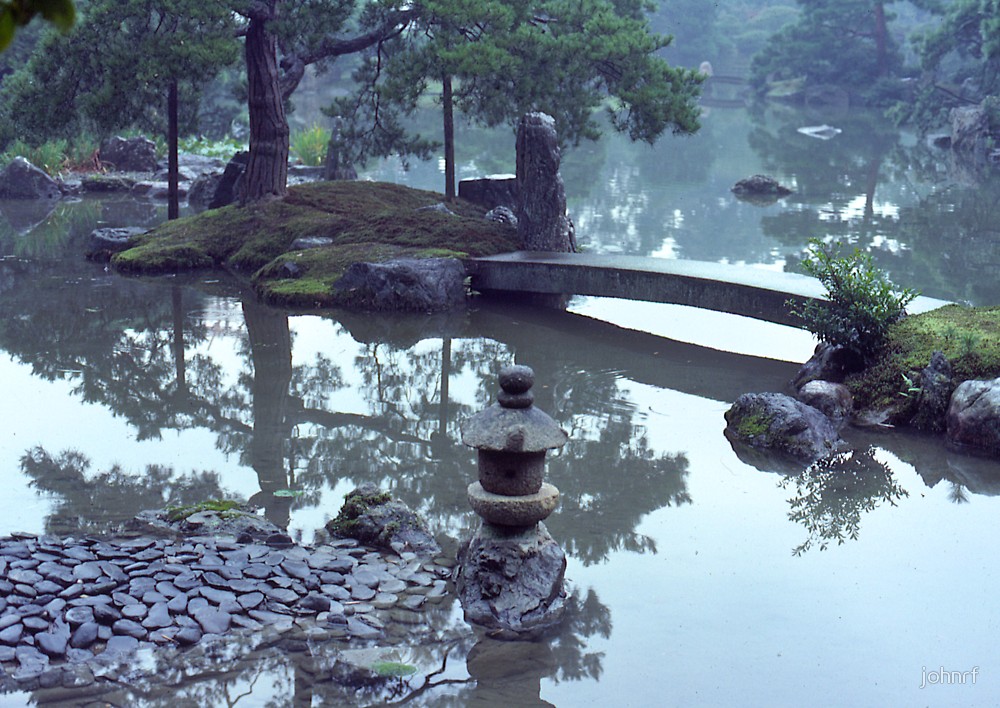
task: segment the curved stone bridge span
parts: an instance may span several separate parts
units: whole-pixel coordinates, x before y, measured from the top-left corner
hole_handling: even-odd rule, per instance
[[[809,300],[827,302],[822,285],[812,277],[757,268],[698,261],[665,259],[651,257],[580,253],[563,253],[519,251],[490,257],[466,259],[465,263],[474,289],[485,294],[504,292],[548,294],[579,294],[685,305],[745,316],[780,324],[801,327],[802,321],[791,314],[790,302],[799,307]],[[940,300],[920,296],[907,309],[912,313],[927,311],[948,304]]]

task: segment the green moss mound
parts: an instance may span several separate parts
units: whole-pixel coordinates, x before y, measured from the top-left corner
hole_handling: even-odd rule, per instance
[[[920,371],[927,366],[934,351],[940,350],[950,362],[956,384],[964,380],[1000,377],[1000,307],[976,308],[950,305],[924,314],[909,316],[891,326],[888,341],[872,364],[864,371],[849,378],[846,382],[854,397],[856,409],[873,411],[891,409],[899,411],[897,418],[906,418],[904,411],[914,399],[912,386],[919,381]]]
[[[271,304],[303,307],[346,305],[345,295],[331,290],[348,266],[357,261],[383,261],[400,257],[449,257],[484,256],[518,249],[515,228],[483,220],[485,209],[460,199],[447,204],[453,215],[434,210],[419,210],[444,201],[440,194],[392,184],[357,181],[315,182],[290,188],[286,197],[241,207],[234,205],[166,223],[134,239],[132,247],[112,258],[112,265],[121,272],[137,274],[159,274],[217,267],[248,275],[259,295]],[[290,245],[300,237],[323,237],[333,239],[332,245],[293,252]]]

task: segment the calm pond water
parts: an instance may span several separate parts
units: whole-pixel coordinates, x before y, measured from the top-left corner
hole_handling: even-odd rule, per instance
[[[546,524],[570,556],[567,576],[577,607],[559,635],[544,643],[499,643],[475,638],[453,601],[431,609],[402,656],[419,674],[344,694],[327,678],[343,645],[332,642],[261,646],[250,636],[169,659],[146,653],[117,701],[137,705],[362,705],[405,700],[414,705],[994,705],[1000,695],[1000,566],[992,542],[1000,523],[1000,462],[948,453],[936,441],[900,433],[849,432],[857,451],[829,467],[782,475],[769,461],[738,456],[723,437],[725,409],[744,391],[782,390],[813,345],[803,332],[682,308],[581,298],[565,313],[477,301],[467,312],[431,317],[375,317],[344,312],[293,314],[260,306],[236,283],[216,274],[146,280],[124,279],[81,259],[84,238],[95,226],[158,222],[164,210],[129,200],[85,200],[35,214],[26,205],[0,204],[0,421],[0,533],[98,534],[112,532],[139,510],[221,496],[251,500],[305,544],[337,512],[344,494],[364,480],[381,484],[416,508],[452,548],[475,524],[463,490],[476,476],[473,452],[460,444],[459,423],[491,402],[500,366],[517,361],[536,368],[536,402],[570,432],[570,443],[548,463],[548,477],[562,492],[561,506]],[[668,140],[654,150],[611,140],[569,154],[563,167],[581,242],[592,250],[747,263],[777,270],[792,266],[810,236],[839,238],[869,249],[897,281],[935,297],[998,304],[998,181],[935,166],[932,153],[871,119],[845,115],[835,123],[844,133],[825,143],[794,132],[817,117],[781,111],[751,121],[743,111],[713,110],[698,137]],[[796,195],[765,208],[736,201],[728,189],[739,178],[764,170],[796,188]],[[493,135],[476,154],[461,155],[466,173],[508,171],[506,136]],[[433,164],[402,174],[389,162],[369,175],[436,189],[440,174]],[[975,670],[976,682],[934,684],[936,673]],[[8,694],[0,704],[32,701],[29,694]]]

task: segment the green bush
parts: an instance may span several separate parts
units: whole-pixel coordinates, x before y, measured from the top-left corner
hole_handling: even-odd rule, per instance
[[[917,296],[918,292],[908,289],[897,290],[884,272],[874,266],[871,256],[856,249],[848,256],[838,257],[831,248],[813,238],[802,266],[806,272],[819,280],[825,288],[828,302],[811,302],[792,312],[804,320],[805,327],[824,342],[845,347],[869,363],[886,340],[890,325],[905,316],[905,307]]]
[[[310,128],[293,133],[290,142],[291,151],[299,160],[303,164],[309,166],[321,166],[324,161],[331,132],[314,123]]]

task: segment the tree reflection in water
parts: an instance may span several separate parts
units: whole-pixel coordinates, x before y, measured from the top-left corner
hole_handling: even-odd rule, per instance
[[[788,500],[790,507],[788,518],[803,525],[808,531],[808,538],[792,551],[798,557],[815,546],[824,551],[835,540],[839,546],[847,540],[858,540],[862,516],[886,503],[896,507],[896,501],[909,494],[896,481],[890,467],[875,458],[875,447],[862,450],[854,450],[823,459],[811,465],[800,474],[786,477],[780,483],[782,488],[795,487],[795,495]]]
[[[194,504],[208,499],[231,498],[222,488],[217,473],[205,471],[179,475],[170,467],[149,465],[141,476],[130,474],[116,465],[107,471],[88,474],[90,463],[87,457],[76,451],[65,451],[55,458],[42,448],[34,447],[21,458],[21,471],[31,479],[30,486],[59,500],[58,504],[46,519],[45,532],[59,536],[106,533],[120,530],[121,523],[146,509],[164,508],[168,505],[183,505]]]

